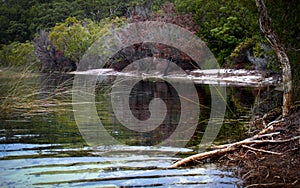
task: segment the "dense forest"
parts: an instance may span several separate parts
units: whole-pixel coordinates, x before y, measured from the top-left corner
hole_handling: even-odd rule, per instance
[[[76,17],[79,21],[88,18],[94,21],[99,21],[104,18],[108,17],[113,18],[117,16],[121,17],[122,16],[128,17],[133,8],[138,5],[144,5],[146,2],[127,0],[124,1],[118,0],[111,1],[107,0],[71,0],[30,0],[26,1],[12,0],[5,0],[0,2],[1,6],[0,5],[1,12],[0,16],[1,22],[1,30],[0,28],[1,39],[0,44],[8,44],[15,41],[24,42],[28,40],[32,40],[37,32],[42,29],[49,29],[55,26],[56,23],[64,22],[67,17]],[[156,1],[153,7],[159,6],[163,2]]]
[[[258,12],[254,1],[226,0],[174,0],[170,1],[154,0],[143,1],[139,0],[116,0],[112,1],[106,0],[77,0],[73,1],[65,0],[2,0],[0,4],[0,20],[1,24],[0,33],[0,60],[1,66],[14,66],[33,65],[31,69],[46,72],[75,70],[80,58],[91,44],[100,36],[104,34],[111,25],[122,25],[123,23],[150,20],[164,21],[176,24],[195,32],[199,37],[205,41],[223,67],[267,69],[273,72],[280,72],[280,67],[274,51],[271,50],[270,46],[261,33],[258,22]],[[300,68],[299,64],[300,34],[299,30],[300,26],[299,14],[300,6],[296,0],[287,1],[281,0],[270,0],[266,1],[269,14],[272,19],[272,26],[280,38],[291,61],[294,78],[299,78]],[[256,60],[266,63],[254,66]],[[178,21],[189,22],[190,26],[182,24]],[[170,17],[170,19],[160,19]]]

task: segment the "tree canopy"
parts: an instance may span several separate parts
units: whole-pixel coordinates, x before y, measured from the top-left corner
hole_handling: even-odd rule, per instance
[[[104,18],[113,18],[117,16],[121,17],[123,16],[128,17],[133,9],[136,5],[144,5],[148,1],[138,0],[63,0],[4,0],[0,2],[0,20],[1,24],[0,31],[0,44],[8,44],[14,41],[24,42],[27,40],[32,40],[37,32],[42,29],[49,29],[55,26],[56,23],[62,22],[69,17],[75,17],[80,20],[87,18],[94,21],[99,21]],[[157,9],[165,1],[161,0],[155,0],[153,3],[153,9]]]
[[[168,18],[169,15],[165,15],[161,16],[164,11],[163,4],[168,1],[161,0],[80,0],[4,0],[0,2],[0,20],[1,24],[0,33],[0,45],[1,49],[8,49],[8,45],[14,42],[20,42],[15,44],[27,43],[25,41],[32,41],[43,30],[47,33],[49,41],[57,53],[62,55],[72,61],[77,62],[80,57],[90,44],[94,41],[104,22],[109,22],[113,20],[117,17],[125,17],[129,19],[136,18],[133,13],[137,13],[147,17],[145,20],[154,20],[163,21],[168,19],[172,21],[178,16],[189,15],[188,19],[178,19],[174,23],[182,26],[189,23],[196,23],[197,29],[196,34],[204,40],[217,58],[219,63],[224,66],[234,62],[245,61],[246,52],[250,52],[256,58],[262,58],[265,52],[263,48],[267,42],[262,35],[259,28],[258,19],[258,12],[253,1],[229,0],[171,0],[179,12]],[[284,0],[268,0],[266,4],[268,8],[269,14],[272,19],[272,26],[282,42],[287,52],[292,64],[293,75],[300,77],[299,58],[300,38],[299,34],[300,22],[298,12],[300,4],[295,0],[286,1]],[[270,67],[279,67],[279,63],[274,63]],[[71,27],[70,23],[74,23]]]

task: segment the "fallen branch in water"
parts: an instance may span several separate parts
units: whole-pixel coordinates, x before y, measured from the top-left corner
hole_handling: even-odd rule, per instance
[[[211,159],[215,162],[223,167],[232,169],[234,174],[243,180],[242,185],[250,187],[264,186],[285,187],[300,187],[299,176],[300,138],[300,130],[299,126],[300,122],[300,106],[293,107],[289,116],[282,119],[270,122],[266,121],[267,126],[262,129],[256,129],[256,135],[238,142],[215,146],[212,151],[201,153],[181,160],[170,166],[176,168],[181,166],[194,165],[201,163],[205,163],[207,159]],[[263,124],[260,120],[257,127],[262,127]]]
[[[274,132],[276,133],[264,134],[265,135],[258,134],[250,138],[245,139],[245,140],[229,144],[222,145],[214,147],[218,149],[210,151],[193,155],[183,159],[177,162],[170,166],[170,168],[176,168],[185,165],[194,161],[198,162],[197,161],[212,157],[216,157],[230,152],[238,149],[242,147],[255,151],[278,155],[281,155],[281,153],[263,150],[261,149],[257,149],[246,145],[253,145],[267,143],[280,143],[289,142],[295,140],[300,139],[300,135],[289,139],[283,140],[256,140],[266,137],[272,137],[272,136],[280,134],[279,132]]]
[[[170,168],[176,168],[184,165],[193,161],[204,160],[202,159],[208,158],[212,156],[219,156],[224,154],[228,152],[236,150],[238,148],[233,147],[229,147],[229,148],[220,149],[211,151],[198,154],[193,155],[183,159],[173,164]]]

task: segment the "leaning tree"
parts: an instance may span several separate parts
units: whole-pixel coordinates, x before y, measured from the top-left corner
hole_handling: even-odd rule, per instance
[[[277,35],[273,30],[271,27],[271,20],[269,16],[268,15],[266,6],[264,0],[256,0],[256,5],[258,9],[259,13],[259,22],[260,28],[265,37],[269,42],[271,46],[275,51],[280,61],[282,69],[283,87],[283,103],[282,116],[285,117],[289,114],[289,110],[291,106],[292,102],[292,75],[290,62],[286,52],[282,44]]]

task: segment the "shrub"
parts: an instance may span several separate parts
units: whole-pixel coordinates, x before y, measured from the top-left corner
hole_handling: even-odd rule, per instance
[[[34,47],[32,43],[27,41],[28,42],[22,43],[18,42],[14,42],[8,45],[4,45],[1,50],[0,53],[0,62],[1,66],[8,67],[19,67],[30,66],[32,70],[36,69],[38,64],[38,60],[35,55],[34,51]]]

